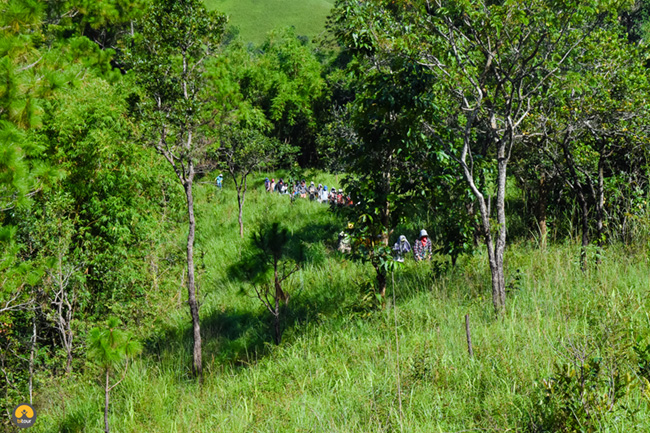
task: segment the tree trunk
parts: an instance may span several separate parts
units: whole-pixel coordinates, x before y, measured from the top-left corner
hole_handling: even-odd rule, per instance
[[[196,296],[195,283],[195,277],[193,257],[193,249],[195,234],[195,221],[192,190],[192,179],[190,178],[184,183],[188,208],[189,223],[189,227],[187,243],[187,262],[188,284],[188,302],[192,319],[194,343],[193,352],[193,372],[195,376],[199,378],[200,383],[202,380],[202,364],[201,341],[199,314],[199,308]]]
[[[275,298],[285,303],[288,303],[289,297],[287,293],[283,291],[281,287],[281,283],[278,271],[278,261],[274,259],[274,280],[275,294]]]
[[[280,304],[279,299],[276,294],[275,300],[274,319],[274,336],[275,344],[278,345],[281,343],[281,335],[280,308]]]
[[[492,291],[492,299],[495,312],[499,316],[505,309],[505,288],[503,255],[505,247],[505,232],[500,232],[505,230],[505,225],[501,228],[497,234],[499,237],[497,241],[497,245],[494,244],[491,232],[491,225],[488,211],[488,207],[484,197],[477,188],[472,188],[479,206],[481,221],[481,228],[488,255],[488,259],[491,273]],[[501,198],[497,197],[497,209]],[[505,213],[500,218],[505,219]]]
[[[564,155],[572,181],[572,183],[569,183],[576,194],[581,212],[582,239],[581,246],[581,267],[584,271],[586,264],[587,247],[589,246],[589,221],[588,216],[589,210],[587,201],[583,191],[583,187],[577,174],[574,161],[568,147],[568,136],[561,143]]]
[[[465,324],[466,336],[468,348],[469,357],[472,358],[473,356],[473,351],[471,339],[470,323],[469,318],[469,314],[465,314]]]
[[[71,372],[71,366],[73,358],[72,355],[72,346],[66,348],[67,354],[66,369],[65,367],[66,374],[70,374]]]
[[[243,221],[243,210],[244,196],[240,193],[240,189],[237,190],[238,196],[237,195],[238,201],[238,208],[239,212],[238,215],[238,219],[240,230],[240,236],[243,240],[244,236]]]
[[[385,198],[382,209],[380,211],[380,220],[383,227],[383,230],[381,234],[381,244],[386,247],[389,245],[390,228],[391,228],[390,202],[388,198],[391,191],[391,180],[390,165],[392,161],[392,155],[388,157],[389,167],[388,171],[384,172],[383,177],[384,184],[383,187],[383,195]]]
[[[497,156],[498,160],[497,195],[496,200],[498,228],[496,245],[493,243],[490,218],[490,206],[486,201],[484,194],[477,187],[471,165],[467,164],[466,160],[470,151],[471,133],[471,127],[474,121],[475,113],[471,113],[465,128],[464,144],[461,154],[460,161],[464,176],[478,202],[481,221],[481,228],[487,250],[489,263],[491,272],[493,305],[497,316],[503,313],[505,309],[504,253],[506,242],[505,190],[508,158],[506,152],[509,142],[504,140],[512,140],[512,137],[501,140],[498,144]]]
[[[108,413],[109,409],[109,394],[110,390],[109,383],[110,376],[108,367],[106,367],[105,380],[105,401],[104,416],[105,430],[104,428],[105,433],[109,433]]]
[[[385,296],[386,289],[387,285],[387,275],[385,271],[378,266],[375,267],[376,273],[376,275],[378,292],[383,299]]]
[[[505,289],[504,266],[504,254],[506,242],[505,193],[506,173],[507,161],[501,159],[498,165],[497,192],[496,202],[497,214],[497,221],[499,226],[496,236],[496,244],[492,238],[489,207],[485,200],[485,198],[476,187],[472,188],[479,205],[482,227],[481,227],[487,251],[491,274],[492,292],[492,300],[496,315],[502,314],[505,309]]]
[[[497,212],[497,220],[498,226],[495,250],[496,267],[498,279],[497,293],[499,298],[499,305],[501,310],[505,309],[506,300],[504,266],[504,256],[506,244],[506,237],[507,233],[505,207],[507,160],[505,157],[505,147],[502,147],[499,153],[502,153],[499,158],[498,167],[498,182],[496,202]]]
[[[33,327],[33,331],[31,340],[31,344],[29,364],[29,391],[30,405],[33,404],[33,385],[34,365],[34,361],[35,355],[37,334],[36,321],[36,311],[34,308],[33,324],[32,322]]]
[[[543,250],[546,246],[547,234],[547,202],[548,194],[546,182],[546,178],[545,173],[542,173],[539,181],[538,190],[538,196],[537,217],[540,235],[540,246]]]
[[[597,230],[597,243],[599,247],[603,247],[605,234],[604,231],[604,158],[600,157],[598,165],[598,181],[596,202]],[[600,262],[600,257],[597,261]]]
[[[589,222],[588,213],[589,213],[587,201],[582,191],[582,188],[580,184],[576,184],[577,197],[580,205],[581,213],[582,236],[581,249],[581,267],[584,271],[586,265],[586,261],[587,249],[589,245],[590,241],[589,236]]]
[[[280,313],[281,315],[280,303],[281,301],[287,304],[289,296],[282,290],[281,285],[280,279],[278,271],[278,260],[274,258],[274,283],[275,293],[274,297],[275,307],[273,312],[274,320],[274,340],[276,345],[280,344],[282,335],[281,328],[281,320]]]

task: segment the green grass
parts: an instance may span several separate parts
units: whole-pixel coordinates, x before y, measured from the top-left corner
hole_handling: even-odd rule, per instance
[[[235,194],[227,180],[225,191],[215,191],[212,185],[201,185],[196,192],[198,224],[196,248],[200,290],[205,381],[201,388],[190,378],[192,344],[188,312],[177,287],[167,287],[159,297],[167,303],[154,328],[141,330],[146,345],[143,355],[135,362],[124,383],[114,389],[110,417],[113,432],[377,432],[524,431],[540,397],[539,383],[553,374],[555,363],[567,358],[571,345],[595,344],[597,356],[605,356],[621,341],[650,332],[647,310],[650,267],[647,253],[631,255],[621,248],[609,247],[600,266],[580,271],[578,246],[570,243],[540,250],[526,243],[511,246],[506,257],[510,292],[506,314],[498,320],[493,317],[487,260],[484,254],[462,258],[456,268],[434,272],[429,266],[408,261],[394,276],[395,284],[389,282],[387,307],[376,312],[359,309],[361,287],[372,278],[372,270],[333,251],[336,234],[344,224],[319,204],[301,200],[290,206],[288,198],[261,192],[263,175],[258,175],[247,199],[244,214],[247,235],[265,220],[280,220],[307,249],[308,263],[287,283],[292,296],[282,345],[273,346],[267,314],[248,284],[233,277],[232,266],[244,258],[248,240],[239,240]],[[101,383],[87,375],[51,384],[36,396],[39,418],[33,432],[100,432],[103,428]],[[601,431],[649,431],[648,401],[639,386],[623,398],[628,411],[619,413]],[[475,357],[468,358],[464,326],[464,314],[470,314]],[[336,179],[312,173],[314,180],[337,186]],[[633,373],[634,359],[624,365],[625,371]],[[178,234],[178,250],[183,251],[184,235]]]
[[[204,0],[208,9],[215,9],[225,13],[230,17],[230,24],[239,28],[242,39],[247,42],[260,43],[264,40],[266,34],[270,31],[277,28],[291,26],[295,27],[296,34],[308,36],[311,40],[324,31],[326,19],[333,5],[333,0]]]

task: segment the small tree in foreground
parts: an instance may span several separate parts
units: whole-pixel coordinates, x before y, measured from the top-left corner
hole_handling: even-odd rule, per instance
[[[261,228],[258,232],[253,235],[252,241],[257,251],[251,262],[253,274],[254,288],[258,297],[273,317],[274,329],[274,344],[280,344],[282,335],[281,322],[282,304],[286,305],[289,300],[289,295],[281,285],[294,273],[299,270],[299,263],[294,259],[289,257],[288,243],[290,238],[289,232],[278,223],[274,222],[270,226]],[[268,281],[268,274],[272,270],[271,282]]]
[[[104,432],[109,433],[108,415],[109,405],[110,391],[123,381],[128,370],[129,359],[139,353],[142,348],[139,342],[137,342],[129,332],[117,329],[120,323],[117,318],[112,317],[107,320],[106,328],[102,329],[96,327],[91,330],[88,337],[89,357],[97,363],[104,372],[105,380],[104,390],[105,394],[104,421],[105,427]],[[119,380],[111,385],[110,381],[111,371],[123,369]]]

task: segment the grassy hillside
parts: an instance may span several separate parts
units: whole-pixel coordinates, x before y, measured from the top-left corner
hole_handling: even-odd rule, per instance
[[[262,42],[266,33],[276,28],[290,26],[294,26],[298,35],[304,35],[313,38],[324,31],[326,18],[333,4],[333,0],[204,0],[209,9],[215,9],[226,13],[230,18],[230,23],[240,28],[242,40],[257,43]]]
[[[577,243],[540,250],[531,244],[514,245],[507,254],[509,296],[507,314],[495,321],[490,300],[490,278],[485,254],[463,259],[455,269],[408,261],[389,284],[388,306],[373,311],[364,299],[365,288],[372,270],[334,252],[336,234],[344,224],[320,205],[302,200],[291,206],[287,198],[261,192],[261,176],[251,192],[244,211],[247,234],[264,220],[281,221],[305,248],[307,264],[287,283],[292,294],[282,345],[272,345],[268,314],[248,284],[238,279],[233,266],[246,257],[247,241],[239,240],[234,190],[215,191],[213,186],[205,184],[197,190],[198,237],[196,245],[204,342],[205,382],[201,389],[190,377],[192,339],[181,274],[178,287],[163,289],[158,322],[150,329],[141,329],[146,348],[121,385],[113,391],[110,421],[114,432],[371,432],[530,431],[545,420],[549,423],[546,385],[553,378],[566,380],[566,385],[554,381],[557,397],[573,404],[569,409],[578,413],[583,399],[603,431],[646,431],[650,428],[647,389],[622,380],[627,376],[638,385],[643,357],[635,356],[630,341],[650,335],[647,312],[650,268],[647,252],[608,249],[600,266],[580,271]],[[103,427],[101,382],[80,378],[49,385],[36,397],[40,415],[33,432],[100,432]],[[606,396],[608,379],[588,375],[581,391],[575,372],[595,361],[619,387],[615,406],[591,404],[590,395]],[[464,315],[470,314],[475,357],[467,356]],[[182,253],[184,237],[178,234],[178,250]],[[317,179],[338,187],[334,178]]]

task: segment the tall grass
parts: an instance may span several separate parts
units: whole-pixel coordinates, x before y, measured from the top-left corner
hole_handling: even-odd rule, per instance
[[[322,205],[301,199],[291,206],[288,197],[263,193],[261,176],[253,184],[244,212],[247,236],[266,220],[280,220],[306,248],[308,261],[287,285],[292,296],[282,345],[273,346],[268,314],[245,281],[238,280],[232,266],[245,258],[249,240],[239,238],[234,190],[217,191],[208,183],[197,190],[197,247],[206,382],[200,387],[190,378],[192,341],[189,316],[175,289],[168,289],[167,298],[174,306],[155,329],[141,331],[146,337],[145,352],[133,365],[124,383],[113,390],[110,423],[115,432],[377,432],[526,431],[541,395],[540,382],[553,376],[556,364],[568,359],[568,346],[599,339],[605,345],[617,343],[612,332],[626,340],[649,333],[650,325],[647,313],[650,268],[647,252],[630,255],[615,246],[608,249],[600,266],[580,271],[578,244],[566,243],[540,250],[524,242],[510,247],[506,257],[508,300],[506,315],[495,319],[490,300],[490,276],[485,253],[462,258],[455,268],[433,268],[425,263],[409,261],[392,276],[386,308],[379,310],[359,309],[363,285],[372,278],[372,269],[335,252],[336,233],[345,225]],[[102,431],[102,388],[89,374],[53,385],[39,397],[39,419],[33,431]],[[625,410],[602,431],[649,431],[648,402],[639,386],[625,396]],[[464,325],[464,316],[469,313],[475,357],[468,356]],[[178,234],[178,248],[182,250],[184,235]],[[633,375],[633,359],[624,367]],[[66,398],[51,401],[56,394]]]

